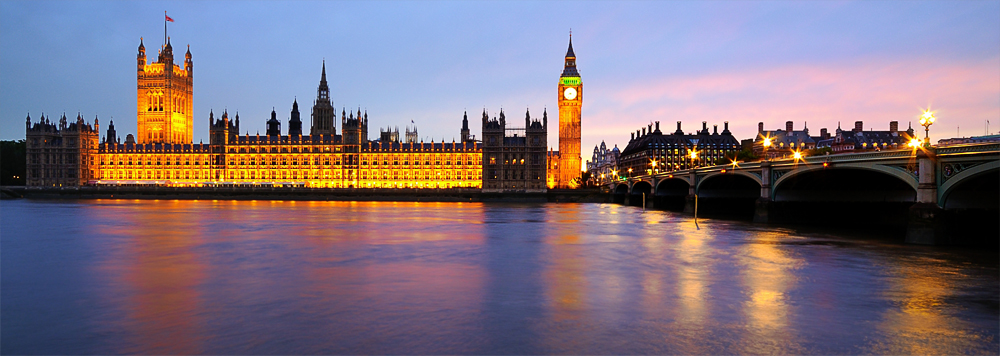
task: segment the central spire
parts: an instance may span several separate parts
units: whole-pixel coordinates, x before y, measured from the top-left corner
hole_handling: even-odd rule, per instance
[[[580,75],[576,67],[576,63],[575,61],[576,57],[573,49],[572,42],[572,31],[570,34],[568,49],[565,57],[565,61],[564,70],[561,77],[579,77]]]
[[[566,58],[574,58],[576,57],[573,49],[572,42],[572,31],[570,30],[568,50],[566,54]]]
[[[329,98],[329,89],[327,81],[325,66],[325,58],[322,65],[322,70],[321,81],[318,88],[318,98],[325,99]]]

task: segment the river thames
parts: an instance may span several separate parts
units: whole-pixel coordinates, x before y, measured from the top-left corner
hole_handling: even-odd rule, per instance
[[[3,354],[751,354],[999,354],[1000,280],[997,251],[902,245],[856,232],[766,226],[737,221],[701,219],[697,223],[688,215],[608,204],[502,204],[480,203],[121,200],[7,201],[0,203],[0,273],[0,328]]]

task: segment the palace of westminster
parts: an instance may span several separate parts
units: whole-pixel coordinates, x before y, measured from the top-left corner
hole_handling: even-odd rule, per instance
[[[102,138],[98,118],[88,124],[79,114],[74,122],[68,122],[64,114],[58,123],[43,116],[33,123],[29,115],[26,121],[27,162],[27,186],[139,185],[197,186],[214,185],[288,186],[326,188],[475,188],[487,192],[542,192],[552,188],[574,188],[581,182],[580,127],[583,92],[571,39],[559,85],[559,151],[547,151],[547,111],[540,120],[525,112],[524,127],[509,126],[503,109],[491,119],[485,109],[482,114],[482,141],[475,140],[471,134],[467,115],[463,115],[460,142],[418,142],[415,127],[406,131],[404,140],[400,140],[398,129],[381,130],[378,140],[369,140],[368,113],[340,110],[340,134],[336,128],[337,114],[331,102],[324,64],[312,111],[310,132],[304,136],[297,100],[292,103],[286,134],[282,135],[281,124],[273,110],[264,135],[242,135],[239,115],[209,113],[210,143],[193,143],[193,65],[190,47],[184,56],[183,67],[174,61],[173,49],[168,38],[160,50],[156,62],[148,63],[141,39],[137,59],[137,134],[121,139],[110,121]]]

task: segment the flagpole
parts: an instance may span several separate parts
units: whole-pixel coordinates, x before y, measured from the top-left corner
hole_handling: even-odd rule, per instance
[[[164,11],[164,33],[163,46],[165,46],[167,41],[167,23],[166,19],[167,15],[166,16],[166,11]]]

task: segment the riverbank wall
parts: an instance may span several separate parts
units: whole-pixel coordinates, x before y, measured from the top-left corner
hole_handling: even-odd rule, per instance
[[[262,187],[153,187],[99,186],[36,188],[5,186],[0,189],[0,197],[7,199],[25,198],[30,199],[168,199],[191,200],[279,200],[352,201],[416,201],[439,202],[560,202],[575,203],[608,203],[611,196],[597,189],[566,189],[550,190],[545,193],[522,193],[518,192],[498,193],[483,193],[480,189],[464,188],[436,189],[382,189],[378,188],[364,189],[340,188]]]

